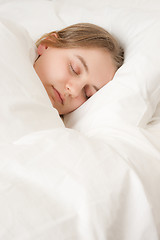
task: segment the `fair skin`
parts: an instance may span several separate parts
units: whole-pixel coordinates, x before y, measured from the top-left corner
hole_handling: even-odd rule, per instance
[[[95,48],[80,48],[66,49],[49,47],[40,44],[38,47],[38,54],[40,57],[35,61],[34,67],[36,72],[43,84],[54,108],[56,108],[60,115],[66,114],[73,111],[83,104],[84,102],[112,79],[116,71],[116,68],[114,64],[111,56],[108,52],[101,49]]]

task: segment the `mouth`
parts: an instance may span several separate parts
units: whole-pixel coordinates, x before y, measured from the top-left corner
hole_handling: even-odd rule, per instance
[[[63,100],[64,101],[61,95],[58,91],[57,89],[56,89],[52,86],[54,94],[54,96],[58,102],[61,102],[59,103],[63,104]]]

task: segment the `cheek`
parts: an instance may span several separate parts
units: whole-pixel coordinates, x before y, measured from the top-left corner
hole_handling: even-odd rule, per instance
[[[36,62],[34,66],[35,69],[37,73],[41,80],[43,80],[41,79],[45,77],[43,76],[45,76],[47,71],[45,61],[44,62],[41,56]]]
[[[86,102],[86,98],[85,100],[84,96],[80,96],[76,98],[73,98],[71,104],[70,105],[72,106],[73,110],[77,109],[79,107],[85,102]]]
[[[55,61],[53,63],[53,61],[46,64],[46,63],[44,64],[42,69],[47,81],[57,83],[64,83],[68,80],[69,76],[69,74],[67,70],[67,67],[62,63]]]
[[[53,68],[51,64],[51,62],[50,64],[47,60],[46,62],[45,59],[39,59],[39,61],[37,61],[35,69],[39,77],[43,83],[44,84],[50,83],[52,81],[53,77]]]

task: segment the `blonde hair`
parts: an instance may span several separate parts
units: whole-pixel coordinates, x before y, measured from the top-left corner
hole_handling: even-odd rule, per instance
[[[41,44],[44,45],[44,44],[50,47],[59,48],[80,48],[78,47],[87,48],[100,48],[105,50],[109,52],[111,55],[117,68],[117,69],[123,64],[124,58],[124,51],[123,49],[118,42],[111,34],[101,27],[98,26],[94,24],[86,23],[78,23],[65,28],[59,31],[54,31],[43,35],[36,43],[37,47]]]

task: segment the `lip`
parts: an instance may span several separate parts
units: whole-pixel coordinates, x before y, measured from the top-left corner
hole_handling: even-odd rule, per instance
[[[63,104],[63,100],[64,101],[61,95],[57,90],[58,89],[56,89],[52,86],[54,92],[54,96],[56,99],[56,100],[62,104]]]

